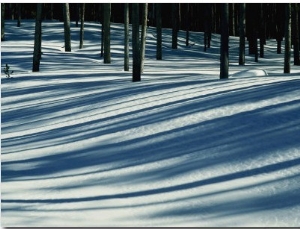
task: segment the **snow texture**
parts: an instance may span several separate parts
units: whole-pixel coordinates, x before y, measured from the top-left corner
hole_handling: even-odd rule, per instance
[[[300,226],[300,67],[291,65],[291,74],[283,74],[283,54],[276,54],[276,40],[267,40],[265,57],[254,62],[254,56],[246,56],[246,66],[238,66],[238,37],[230,37],[230,79],[219,80],[219,56],[220,36],[213,34],[211,48],[203,52],[203,33],[190,32],[192,46],[185,47],[185,31],[179,31],[179,45],[177,50],[171,50],[171,29],[163,29],[163,61],[155,60],[155,28],[148,28],[145,66],[141,82],[131,83],[131,72],[123,72],[123,24],[112,24],[111,35],[112,64],[104,64],[100,56],[100,25],[95,23],[85,23],[84,48],[79,50],[79,29],[72,23],[72,52],[64,53],[63,23],[59,22],[43,22],[42,60],[39,72],[31,72],[33,51],[34,21],[24,21],[19,29],[15,21],[6,21],[6,41],[1,42],[1,68],[7,63],[14,72],[8,80],[2,72],[1,79],[1,202],[3,227],[30,227],[139,226]]]

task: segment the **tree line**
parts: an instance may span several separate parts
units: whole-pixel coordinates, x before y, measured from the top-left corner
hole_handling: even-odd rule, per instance
[[[1,3],[2,21],[1,40],[5,40],[4,19],[12,19],[17,21],[17,26],[21,26],[22,19],[36,19],[36,29],[35,44],[39,45],[41,37],[36,33],[40,33],[42,20],[59,20],[64,22],[65,34],[65,51],[71,51],[70,40],[70,21],[75,21],[78,27],[80,23],[80,48],[83,48],[84,26],[84,21],[95,21],[101,23],[101,54],[104,58],[104,63],[110,63],[110,22],[124,23],[124,70],[129,71],[129,24],[132,24],[133,75],[133,81],[139,81],[143,68],[147,26],[156,26],[157,38],[157,60],[162,60],[162,49],[161,45],[162,39],[162,28],[172,28],[172,48],[176,50],[178,41],[178,30],[186,30],[186,45],[189,45],[189,31],[199,31],[204,32],[203,46],[205,51],[210,48],[211,33],[221,34],[220,73],[220,78],[228,78],[228,48],[229,36],[240,36],[239,65],[245,64],[245,43],[248,42],[249,48],[249,54],[255,55],[255,61],[264,57],[264,46],[269,38],[277,39],[277,53],[281,53],[282,40],[285,38],[285,52],[284,73],[290,73],[291,46],[294,50],[294,64],[299,66],[299,3],[293,3],[148,3],[55,3]],[[35,46],[36,55],[34,59],[38,60],[41,55],[41,50]]]

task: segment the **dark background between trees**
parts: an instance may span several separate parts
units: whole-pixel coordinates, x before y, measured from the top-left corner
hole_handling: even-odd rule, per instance
[[[246,12],[246,32],[248,33],[259,32],[262,28],[265,34],[263,34],[267,39],[272,38],[283,37],[284,33],[284,23],[285,11],[284,3],[247,3]],[[204,31],[206,26],[205,22],[211,21],[211,25],[212,33],[220,33],[220,24],[221,4],[217,3],[179,3],[179,29],[186,30],[188,26],[190,31]],[[36,3],[28,3],[24,4],[20,3],[7,3],[5,9],[5,19],[17,19],[19,10],[21,11],[21,19],[35,19],[36,9]],[[45,19],[51,20],[52,19],[63,21],[63,4],[57,3],[44,3],[43,9],[44,9],[43,15]],[[239,10],[238,3],[229,3],[229,35],[234,36],[238,36],[238,20]],[[86,3],[86,10],[85,21],[96,21],[100,22],[102,18],[102,13],[103,3]],[[165,3],[161,5],[162,17],[162,27],[167,28],[172,28],[172,3]],[[111,22],[124,23],[124,3],[113,3],[111,6]],[[148,10],[148,26],[155,26],[155,3],[149,3]],[[79,21],[79,3],[70,3],[70,16],[72,21]],[[188,25],[186,22],[187,18],[189,21]],[[130,10],[131,12],[131,4],[129,4]],[[140,6],[140,11],[142,10]]]

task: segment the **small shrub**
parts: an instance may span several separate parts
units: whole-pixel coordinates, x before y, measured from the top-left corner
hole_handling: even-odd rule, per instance
[[[10,67],[7,63],[6,66],[4,68],[4,73],[5,73],[7,78],[10,78],[10,76],[14,71],[9,70],[10,68]]]

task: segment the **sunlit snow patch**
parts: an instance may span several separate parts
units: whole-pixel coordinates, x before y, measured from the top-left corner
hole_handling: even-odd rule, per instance
[[[251,70],[246,70],[242,71],[232,74],[232,77],[245,77],[260,76],[266,76],[268,75],[266,71],[261,69],[253,69]]]

